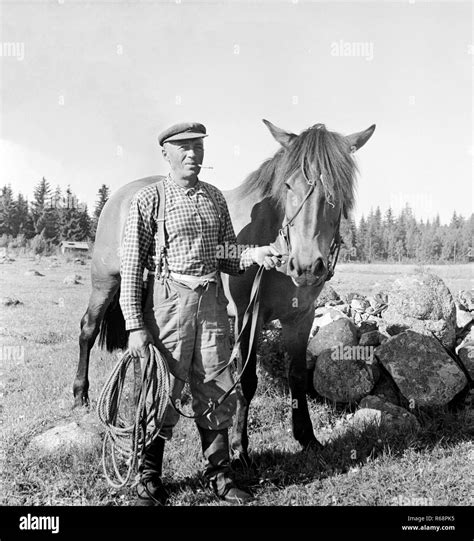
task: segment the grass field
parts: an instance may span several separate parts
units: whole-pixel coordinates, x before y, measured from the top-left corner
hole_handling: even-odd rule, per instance
[[[261,379],[251,412],[250,427],[251,450],[258,475],[241,474],[241,479],[250,485],[256,496],[255,505],[398,505],[421,498],[429,505],[472,505],[473,486],[472,482],[474,417],[472,410],[467,408],[419,412],[422,429],[419,434],[407,433],[396,436],[373,429],[360,435],[337,431],[351,412],[310,398],[310,411],[317,436],[327,444],[319,456],[302,451],[291,435],[289,399],[284,388]],[[23,305],[2,307],[0,325],[0,346],[24,347],[24,359],[17,362],[3,362],[0,367],[1,397],[0,402],[2,453],[0,505],[130,505],[135,497],[132,489],[114,490],[108,486],[102,473],[99,447],[88,454],[78,453],[42,459],[28,451],[28,444],[32,437],[53,426],[84,417],[85,411],[72,410],[72,384],[77,366],[79,323],[85,309],[89,293],[89,266],[63,262],[56,267],[49,258],[37,262],[24,258],[0,266],[1,296],[13,296],[22,300]],[[224,505],[204,489],[200,475],[201,457],[197,431],[192,421],[182,418],[166,451],[163,478],[171,489],[171,505]],[[331,284],[342,293],[353,291],[368,294],[374,287],[384,289],[399,274],[414,269],[406,266],[340,264]],[[90,394],[93,409],[101,388],[118,357],[101,351],[95,346],[91,353]],[[472,287],[472,266],[428,267],[441,276],[453,292]],[[75,272],[83,277],[81,286],[63,284],[64,276]],[[45,276],[24,276],[25,271],[33,267]],[[266,356],[277,356],[278,350],[266,349]]]

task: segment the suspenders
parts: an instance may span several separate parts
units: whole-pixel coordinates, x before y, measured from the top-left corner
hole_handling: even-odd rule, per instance
[[[159,199],[158,208],[157,227],[158,245],[157,249],[158,255],[158,260],[156,264],[156,276],[159,277],[168,275],[168,267],[166,255],[166,245],[165,220],[165,212],[166,198],[164,182],[164,178],[161,178],[157,183],[157,188]]]
[[[157,245],[158,260],[156,264],[156,274],[157,278],[162,276],[167,277],[169,273],[166,252],[167,246],[165,224],[166,195],[164,181],[166,177],[163,177],[158,180],[156,184],[159,198],[157,224],[157,233],[158,247]],[[201,181],[202,186],[212,202],[217,212],[220,226],[220,236],[222,229],[223,215],[215,197],[210,189],[208,189],[205,183]]]

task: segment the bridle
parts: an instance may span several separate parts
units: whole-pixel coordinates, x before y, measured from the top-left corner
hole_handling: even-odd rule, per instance
[[[291,245],[289,233],[289,227],[293,226],[294,221],[302,209],[306,201],[307,201],[314,191],[316,183],[315,179],[312,180],[307,177],[303,167],[302,169],[305,180],[310,187],[309,188],[292,217],[289,220],[285,213],[284,221],[278,233],[285,247],[285,255],[289,255],[291,252]],[[325,281],[329,281],[334,275],[337,262],[341,246],[343,242],[340,232],[340,225],[342,213],[342,209],[339,215],[338,220],[334,236],[332,240],[328,257],[327,266],[328,271],[326,276]],[[329,203],[333,206],[333,203]]]

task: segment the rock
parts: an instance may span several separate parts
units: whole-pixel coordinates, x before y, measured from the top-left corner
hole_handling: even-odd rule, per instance
[[[66,276],[63,281],[63,283],[72,285],[76,284],[80,284],[79,280],[81,279],[81,276],[76,274],[72,274],[67,276]]]
[[[474,291],[464,290],[459,290],[457,297],[457,301],[460,309],[467,311],[474,311]]]
[[[316,357],[321,354],[324,350],[328,350],[340,344],[344,346],[353,345],[357,345],[357,329],[351,320],[341,314],[340,318],[333,320],[322,326],[318,325],[318,329],[315,335],[309,340],[307,348],[307,358]]]
[[[378,328],[378,323],[375,321],[367,320],[369,321],[365,321],[361,322],[359,326],[358,325],[360,335],[373,331],[377,330]]]
[[[319,328],[323,327],[333,322],[344,318],[349,319],[341,311],[335,308],[331,307],[320,307],[315,310],[315,316],[310,334],[310,339],[317,333]]]
[[[97,431],[86,427],[82,427],[75,421],[68,424],[52,428],[32,439],[29,445],[30,451],[43,456],[49,456],[53,454],[67,454],[79,450],[85,452],[89,452],[97,450],[101,445],[101,438]]]
[[[359,407],[351,421],[351,425],[355,428],[363,430],[369,425],[374,424],[377,426],[383,425],[384,427],[397,432],[402,431],[414,430],[416,431],[420,429],[420,425],[416,417],[411,413],[403,408],[387,402],[376,396],[368,396],[361,400]]]
[[[474,340],[469,340],[463,342],[457,349],[456,347],[456,352],[465,368],[466,368],[472,378],[474,379]]]
[[[349,292],[345,297],[345,303],[349,304],[350,305],[353,299],[358,299],[362,300],[366,298],[362,295],[358,293],[354,292]]]
[[[378,291],[373,294],[374,295],[369,296],[367,300],[368,300],[372,308],[376,309],[380,307],[381,305],[388,304],[388,295],[386,292]]]
[[[388,307],[382,315],[387,325],[387,332],[393,336],[410,329],[422,334],[430,336],[432,330],[447,348],[453,347],[455,343],[456,317],[455,305],[451,293],[444,283],[438,276],[428,273],[414,273],[395,280],[389,293],[389,300]]]
[[[337,306],[337,309],[345,315],[348,316],[351,314],[350,305],[346,303],[344,303],[342,304]]]
[[[15,306],[21,304],[23,304],[23,302],[16,298],[8,297],[4,297],[0,298],[0,304],[6,306]]]
[[[359,345],[362,346],[372,346],[374,347],[380,345],[380,334],[377,330],[373,330],[362,334],[359,341]]]
[[[341,302],[340,296],[337,293],[332,286],[326,283],[323,288],[319,295],[315,301],[315,307],[321,307],[325,306],[329,304],[337,304]]]
[[[453,399],[455,395],[465,387],[467,382],[465,375],[432,335],[428,336],[409,330],[395,336],[376,348],[375,355],[392,377],[399,390],[407,400],[412,401],[418,406],[432,406],[445,405]]]
[[[39,272],[35,269],[30,269],[26,271],[25,271],[24,275],[27,276],[45,276]]]
[[[375,383],[373,371],[368,363],[363,360],[356,359],[364,355],[357,355],[355,351],[358,346],[341,346],[342,349],[325,350],[317,357],[314,370],[313,379],[313,384],[316,391],[322,396],[339,403],[353,403],[370,393]]]
[[[370,306],[369,302],[366,299],[354,298],[351,300],[350,307],[351,305],[351,310],[358,312],[365,312]]]
[[[456,306],[456,325],[458,329],[462,329],[468,325],[474,320],[474,316],[471,312],[463,310]]]

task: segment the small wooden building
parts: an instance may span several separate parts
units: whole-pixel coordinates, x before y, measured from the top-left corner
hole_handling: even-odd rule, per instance
[[[73,254],[82,254],[86,255],[89,251],[89,246],[87,242],[81,242],[63,241],[61,244],[61,251],[63,255],[68,253]]]

